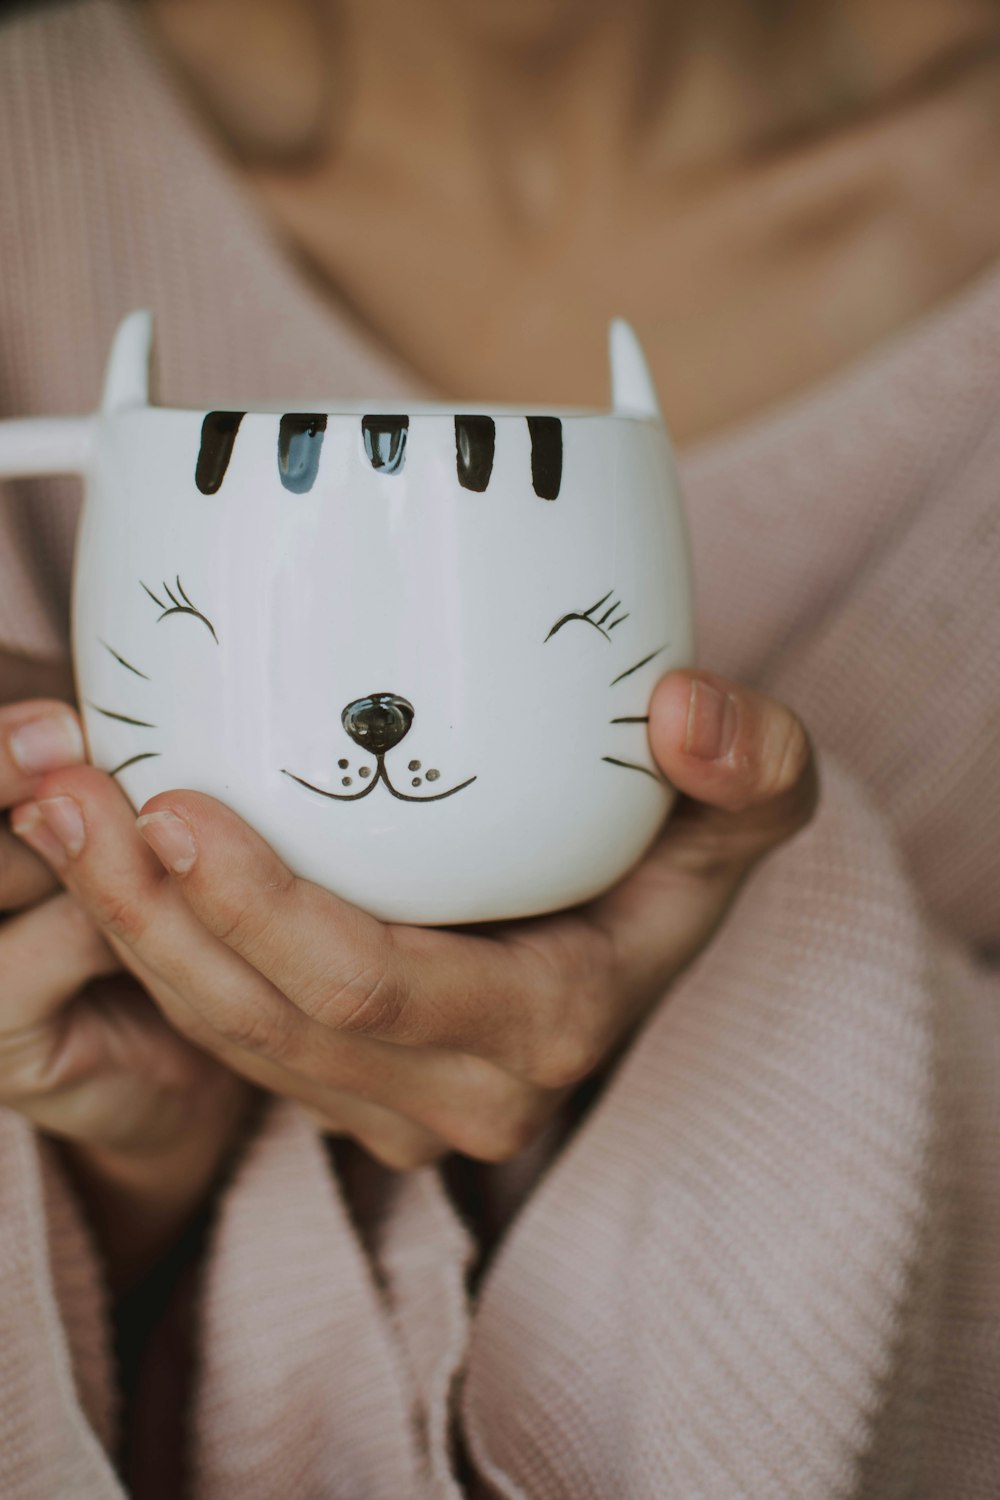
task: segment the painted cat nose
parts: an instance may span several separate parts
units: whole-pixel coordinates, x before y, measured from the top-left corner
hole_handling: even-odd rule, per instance
[[[342,712],[342,722],[346,731],[359,746],[376,754],[384,753],[400,742],[410,730],[414,716],[414,709],[406,699],[392,693],[379,693],[350,702]]]

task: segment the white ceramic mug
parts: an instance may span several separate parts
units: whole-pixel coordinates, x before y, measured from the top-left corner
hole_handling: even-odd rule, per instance
[[[610,328],[613,404],[609,412],[384,402],[309,402],[310,410],[194,411],[149,405],[147,385],[153,321],[141,310],[123,321],[112,348],[101,411],[89,418],[36,418],[0,423],[0,475],[80,472],[86,485],[74,570],[73,650],[90,760],[117,777],[134,806],[168,788],[194,788],[223,800],[257,829],[293,869],[385,920],[425,924],[476,922],[541,913],[585,901],[617,881],[647,850],[669,810],[673,795],[649,753],[646,719],[651,689],[661,674],[693,659],[689,555],[671,449],[642,352],[631,328],[619,319]]]

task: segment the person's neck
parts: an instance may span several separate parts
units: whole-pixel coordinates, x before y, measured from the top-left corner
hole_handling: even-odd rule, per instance
[[[707,6],[650,0],[225,0],[146,0],[155,25],[248,168],[265,172],[316,169],[342,150],[375,164],[404,155],[415,179],[453,159],[457,186],[470,168],[487,176],[513,219],[527,227],[556,220],[593,178],[627,161],[631,171],[689,179],[741,166],[755,152],[879,106],[886,97],[1000,23],[995,0],[802,0],[800,6],[719,0]]]
[[[770,7],[751,0],[719,0],[700,6],[678,0],[454,0],[338,0],[349,48],[351,90],[341,143],[357,161],[405,162],[416,183],[425,171],[438,188],[443,164],[454,164],[456,194],[477,179],[476,196],[496,206],[514,228],[543,235],[586,217],[587,203],[614,204],[616,180],[685,192],[743,172],[750,161],[893,105],[895,98],[970,45],[980,45],[988,24],[1000,39],[1000,7],[992,0],[807,0],[772,7],[788,21],[767,20]]]

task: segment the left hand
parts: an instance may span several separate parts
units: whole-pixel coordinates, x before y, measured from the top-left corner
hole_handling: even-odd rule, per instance
[[[453,1149],[481,1160],[502,1160],[525,1148],[570,1091],[611,1057],[710,938],[752,866],[809,821],[817,798],[816,770],[807,735],[796,717],[780,704],[707,672],[674,672],[660,680],[650,704],[649,734],[655,760],[684,796],[649,855],[619,885],[584,906],[549,916],[461,930],[386,925],[310,882],[294,877],[264,841],[224,805],[203,794],[171,790],[146,803],[138,825],[119,786],[90,766],[57,771],[37,787],[35,804],[64,851],[55,857],[49,840],[37,847],[180,1032],[250,1080],[305,1104],[326,1128],[347,1132],[390,1167],[417,1167]],[[32,818],[23,808],[12,819],[12,828],[30,843]]]

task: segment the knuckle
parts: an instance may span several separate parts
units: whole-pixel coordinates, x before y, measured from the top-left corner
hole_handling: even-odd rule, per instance
[[[447,1148],[443,1142],[415,1128],[382,1133],[377,1136],[367,1134],[356,1137],[365,1150],[385,1166],[398,1171],[416,1171],[439,1160],[446,1154]]]
[[[277,915],[277,906],[273,898],[276,893],[273,886],[263,891],[255,891],[249,895],[244,892],[227,893],[217,897],[212,923],[212,933],[225,944],[243,952],[260,950],[268,945]]]
[[[87,908],[99,927],[131,948],[140,942],[148,926],[148,915],[141,902],[133,895],[125,891],[99,890],[88,897]]]
[[[575,1087],[581,1083],[598,1068],[603,1060],[606,1049],[604,1038],[595,1026],[577,1020],[573,1023],[563,1026],[540,1046],[532,1062],[529,1077],[532,1083],[544,1089],[557,1091]]]
[[[585,971],[576,966],[572,980],[566,979],[546,1017],[546,1023],[536,1036],[523,1072],[531,1084],[544,1090],[563,1090],[577,1086],[598,1068],[603,1060],[609,1045],[609,1022],[614,1009],[612,1002],[614,987],[610,976],[603,967],[592,965]]]
[[[60,1031],[50,1023],[16,1028],[0,1036],[0,1104],[17,1110],[54,1092],[72,1081],[68,1075],[59,1044]]]
[[[695,878],[704,887],[728,887],[740,868],[739,855],[731,830],[718,825],[706,823],[684,841],[674,854],[674,867],[683,875]]]
[[[542,1112],[536,1103],[516,1106],[505,1111],[463,1120],[460,1127],[447,1137],[455,1149],[465,1156],[488,1163],[500,1164],[517,1157],[535,1141],[547,1121],[552,1106]]]
[[[214,1019],[212,1028],[228,1049],[262,1055],[277,1061],[286,1054],[288,1043],[288,1030],[282,1019],[281,1008],[255,1004],[242,1004],[237,1001],[226,1005]]]
[[[378,961],[354,966],[335,976],[325,976],[313,997],[307,996],[300,1003],[313,1018],[342,1032],[381,1036],[397,1032],[405,1007],[405,991],[397,977],[385,964]]]

